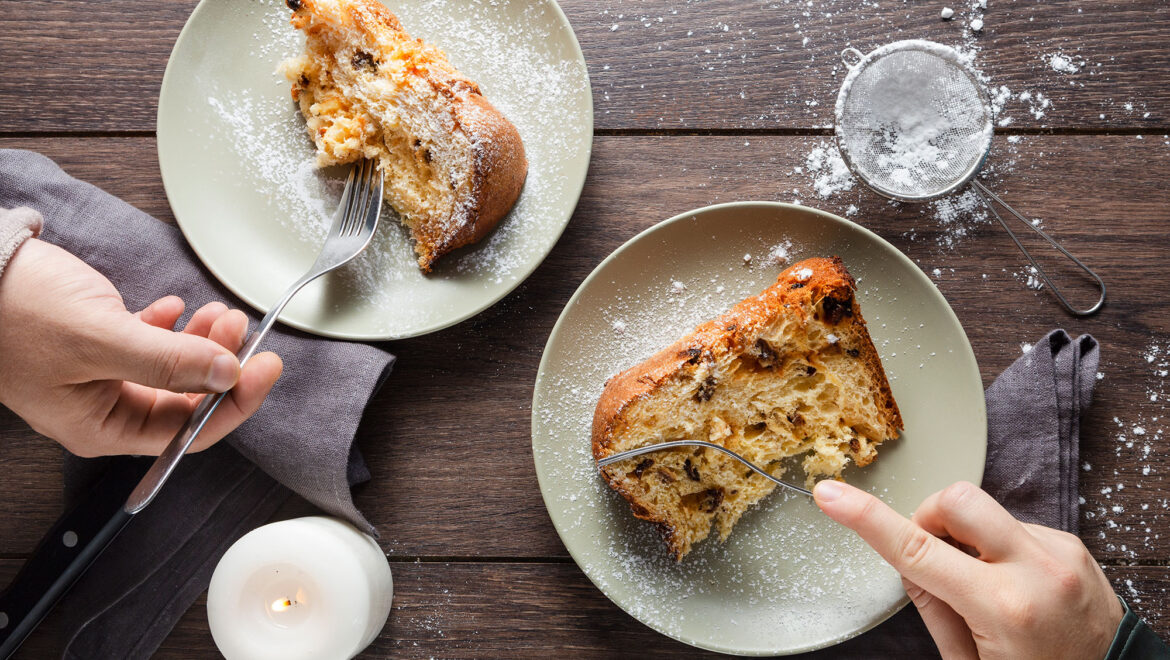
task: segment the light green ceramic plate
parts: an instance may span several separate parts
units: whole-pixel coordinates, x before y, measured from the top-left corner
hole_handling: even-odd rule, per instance
[[[617,605],[655,630],[697,647],[744,655],[790,654],[828,646],[867,631],[907,603],[897,574],[855,536],[826,519],[807,498],[777,492],[743,517],[725,545],[711,538],[698,545],[680,565],[670,560],[651,526],[632,517],[628,504],[604,485],[592,463],[589,424],[606,378],[639,362],[699,324],[771,284],[784,265],[778,257],[840,256],[859,282],[858,298],[905,420],[904,436],[883,446],[877,461],[867,469],[847,468],[845,479],[876,494],[906,515],[928,495],[957,480],[981,481],[986,451],[986,421],[980,373],[962,327],[936,287],[908,258],[875,234],[841,218],[801,206],[754,202],[714,206],[677,216],[647,230],[618,249],[589,276],[568,303],[548,341],[536,381],[533,404],[533,452],[543,498],[559,535],[582,570]]]
[[[588,166],[592,134],[592,101],[584,59],[568,21],[553,0],[394,0],[391,7],[409,31],[444,48],[457,68],[481,84],[486,97],[518,127],[529,159],[528,181],[517,205],[486,240],[445,257],[429,277],[418,272],[408,235],[387,208],[373,244],[354,263],[310,285],[294,299],[281,318],[290,325],[319,334],[352,339],[389,339],[413,336],[444,328],[482,311],[516,287],[543,260],[564,229],[578,200]],[[303,50],[303,37],[287,24],[291,12],[276,0],[201,0],[180,34],[167,67],[160,94],[157,127],[160,168],[171,207],[190,245],[219,280],[248,303],[264,311],[311,264],[322,242],[341,190],[342,172],[319,172],[313,165],[314,149],[277,64]]]

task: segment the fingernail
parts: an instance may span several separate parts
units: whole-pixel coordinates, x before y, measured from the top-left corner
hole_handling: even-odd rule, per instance
[[[220,354],[213,359],[206,381],[206,388],[211,391],[218,392],[226,391],[234,385],[237,378],[238,362],[234,356],[224,354]]]
[[[816,500],[823,502],[832,502],[838,500],[844,492],[842,485],[834,480],[830,479],[819,482],[815,487],[814,493]]]
[[[242,346],[246,339],[248,334],[249,327],[249,323],[246,318],[238,337],[237,344]]]

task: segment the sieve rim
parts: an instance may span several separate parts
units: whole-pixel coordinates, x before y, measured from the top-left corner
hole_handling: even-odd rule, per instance
[[[946,196],[964,187],[980,172],[990,153],[994,136],[994,119],[987,87],[979,77],[978,72],[964,60],[956,48],[936,42],[922,39],[912,39],[893,42],[879,47],[863,55],[856,64],[850,65],[846,62],[849,72],[842,82],[834,110],[834,140],[848,169],[872,190],[889,199],[906,202],[926,202]],[[984,132],[986,136],[981,155],[963,174],[947,187],[921,195],[908,195],[902,192],[891,190],[873,181],[856,166],[842,135],[841,120],[844,113],[845,102],[853,83],[863,70],[882,58],[896,52],[915,50],[940,58],[959,69],[973,84],[985,118]],[[842,57],[847,51],[860,52],[851,47],[842,51]]]

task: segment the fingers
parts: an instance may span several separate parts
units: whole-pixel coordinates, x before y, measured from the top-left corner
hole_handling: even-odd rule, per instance
[[[233,352],[208,338],[189,333],[177,333],[149,324],[134,316],[128,315],[104,329],[104,339],[96,352],[99,357],[98,369],[102,379],[123,380],[178,392],[220,392],[231,388],[239,378],[239,364]]]
[[[241,310],[230,310],[218,317],[212,325],[207,334],[207,338],[226,348],[234,354],[238,352],[243,345],[246,337],[249,323],[248,318]]]
[[[192,451],[200,451],[210,446],[231,432],[258,410],[282,373],[283,363],[275,353],[265,352],[254,355],[244,367],[238,383],[221,403],[193,445]]]
[[[172,330],[185,309],[185,302],[177,296],[167,296],[157,300],[136,314],[139,319],[150,325],[168,330]]]
[[[978,552],[981,559],[988,561],[1000,561],[1011,557],[1034,546],[1032,537],[1027,532],[1024,526],[983,490],[967,482],[958,482],[928,497],[913,515],[914,522],[931,534],[941,537],[950,537],[961,544],[972,547]]]
[[[221,302],[216,301],[204,305],[194,312],[189,320],[183,330],[184,333],[203,337],[207,337],[213,323],[221,316],[229,311],[228,306]]]
[[[911,522],[871,495],[841,482],[826,480],[817,484],[814,493],[817,505],[832,519],[854,531],[902,575],[950,604],[960,612],[977,603],[975,596],[983,580],[987,565],[965,554]]]
[[[106,437],[111,438],[109,452],[146,455],[157,455],[165,448],[186,422],[200,398],[125,382],[122,387],[119,398],[101,426]],[[189,451],[200,451],[216,443],[258,410],[282,371],[281,359],[272,353],[259,353],[249,360],[242,371],[238,384],[220,404],[193,444]]]
[[[978,650],[967,622],[945,602],[904,577],[903,584],[907,594],[918,610],[942,657],[948,660],[959,659],[978,659]]]

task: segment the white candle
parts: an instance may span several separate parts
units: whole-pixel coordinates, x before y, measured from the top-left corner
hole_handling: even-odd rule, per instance
[[[280,659],[287,660],[349,659],[355,656],[375,639],[388,617],[392,599],[392,579],[388,562],[375,541],[345,522],[327,517],[308,517],[270,524],[256,529],[242,537],[223,556],[212,575],[207,602],[208,621],[215,644],[227,660]]]

